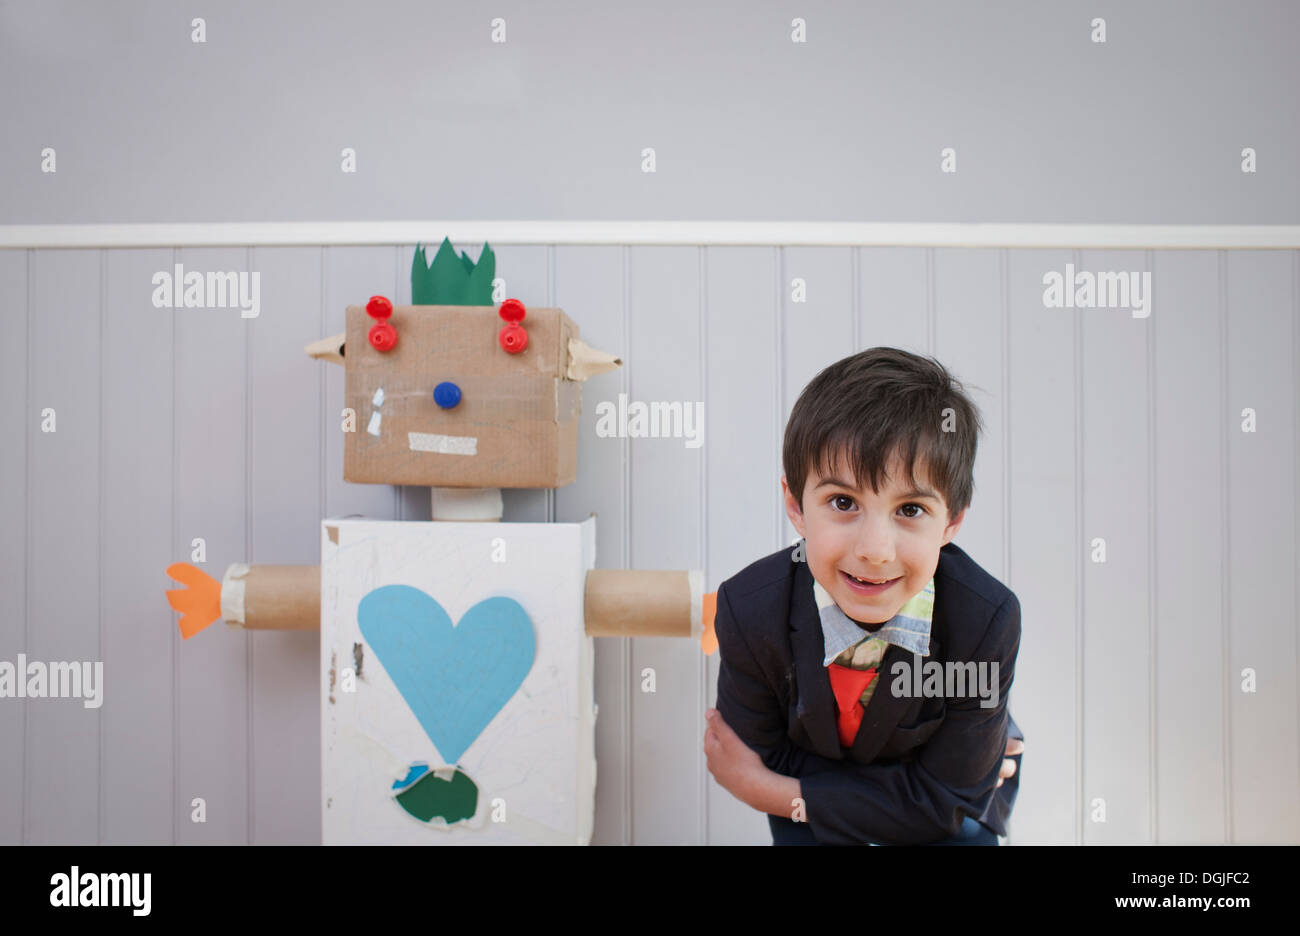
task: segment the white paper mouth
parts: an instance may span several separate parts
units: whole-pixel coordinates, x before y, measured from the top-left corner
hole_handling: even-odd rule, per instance
[[[477,454],[477,437],[455,436],[431,433],[408,432],[409,450],[445,454],[467,455],[472,456]]]

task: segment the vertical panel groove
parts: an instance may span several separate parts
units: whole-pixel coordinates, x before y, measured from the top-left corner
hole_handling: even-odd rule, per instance
[[[24,522],[25,549],[23,615],[24,619],[23,644],[24,652],[30,645],[30,612],[32,567],[31,556],[32,541],[31,510],[32,482],[32,397],[31,389],[32,371],[32,334],[31,295],[34,270],[34,250],[29,248],[26,252],[25,400],[24,405],[24,469],[25,473]],[[29,809],[30,787],[28,775],[30,765],[29,700],[24,700],[22,706],[23,739],[21,744],[23,761],[22,770],[22,797],[20,842],[25,845],[29,843]]]
[[[1084,752],[1084,682],[1083,678],[1086,563],[1089,559],[1090,549],[1083,530],[1085,489],[1084,468],[1084,419],[1082,318],[1077,307],[1072,312],[1075,367],[1074,380],[1075,408],[1075,506],[1076,592],[1075,601],[1076,759],[1075,780],[1076,844],[1084,844],[1085,813],[1084,794],[1086,787]],[[1076,269],[1081,267],[1081,251],[1072,250],[1072,259]]]
[[[633,827],[633,801],[634,789],[631,753],[633,724],[631,715],[633,686],[629,684],[632,666],[632,638],[625,637],[621,640],[623,665],[620,679],[624,702],[622,710],[623,725],[621,754],[624,780],[623,802],[624,845],[632,845]],[[623,529],[622,568],[631,568],[631,473],[630,442],[625,432],[620,440],[623,464],[622,519]],[[621,307],[623,333],[630,361],[636,360],[631,345],[630,316],[630,293],[631,289],[630,246],[624,245],[620,252],[622,264],[622,286]],[[624,394],[630,394],[630,368],[625,368],[621,374],[621,389]]]
[[[775,378],[774,383],[776,422],[775,433],[776,451],[780,452],[785,416],[785,406],[783,354],[785,344],[782,285],[785,281],[786,263],[785,246],[773,247],[774,257],[775,282],[773,291],[774,301],[773,311],[775,334],[774,348],[775,352]],[[784,528],[782,521],[784,514],[783,503],[779,502],[777,506],[777,530],[775,548],[779,549],[782,545]]]
[[[852,337],[852,349],[855,354],[862,349],[862,338],[860,331],[861,301],[860,297],[861,287],[861,246],[855,246],[850,249],[850,260],[852,323],[851,321]]]
[[[1011,562],[1011,438],[1012,426],[1010,410],[1010,368],[1011,354],[1010,341],[1009,252],[1005,247],[998,251],[1001,330],[1001,380],[1002,464],[1001,471],[1003,504],[1002,519],[1003,573],[1007,587],[1014,591]],[[1012,842],[1011,817],[1008,817],[1006,842]],[[1010,714],[1010,703],[1008,698],[1008,714]]]
[[[1002,358],[1001,369],[1002,468],[1002,487],[1003,505],[1002,520],[1003,572],[1006,586],[1014,591],[1014,584],[1012,579],[1010,522],[1012,491],[1010,477],[1011,452],[1010,371],[1011,353],[1010,342],[1009,251],[1002,247],[999,251],[999,278]]]
[[[546,244],[546,261],[545,265],[547,281],[546,300],[546,306],[553,308],[557,305],[556,300],[556,247],[554,243]],[[556,519],[556,489],[548,486],[545,490],[546,515],[549,522],[554,523]],[[567,354],[567,349],[562,349],[562,354]]]
[[[253,320],[249,320],[244,327],[244,416],[243,424],[245,459],[244,483],[245,553],[250,564],[256,560],[253,551],[253,511],[252,494],[254,454],[252,444],[252,374]],[[248,632],[244,633],[246,652],[246,837],[248,844],[254,844],[255,817],[254,812],[254,777],[255,773],[254,756],[254,705],[255,701],[254,658],[255,640]],[[251,276],[254,260],[254,249],[247,246],[245,264]]]
[[[179,707],[178,690],[179,648],[178,625],[174,617],[175,612],[168,612],[171,640],[171,707],[172,717],[171,734],[172,745],[171,810],[172,844],[178,844],[178,826],[177,822],[179,806],[178,789],[179,759]],[[177,433],[176,428],[176,316],[171,314],[167,316],[169,326],[170,360],[171,463],[170,468],[170,524],[171,538],[168,551],[176,548],[179,540],[177,523],[176,494]],[[172,252],[173,271],[180,260],[180,248],[174,248]]]
[[[1220,420],[1223,442],[1220,461],[1221,481],[1220,514],[1221,531],[1221,566],[1223,570],[1220,613],[1221,647],[1224,662],[1221,687],[1224,812],[1224,844],[1233,842],[1232,790],[1231,779],[1231,723],[1232,715],[1230,689],[1232,666],[1230,625],[1231,613],[1231,529],[1229,525],[1231,498],[1230,468],[1231,422],[1229,408],[1229,363],[1227,310],[1227,253],[1222,250],[1217,252],[1218,270],[1218,309],[1221,407]]]
[[[318,367],[318,395],[319,407],[318,462],[320,470],[319,481],[318,518],[322,520],[327,517],[329,508],[327,495],[328,469],[326,457],[328,425],[328,390],[327,367]],[[320,258],[320,281],[319,336],[327,337],[328,305],[330,298],[328,293],[330,248],[322,246]],[[322,721],[318,718],[317,730],[320,734],[322,778],[324,771],[324,757],[326,746]],[[315,551],[318,556],[322,555],[321,546],[321,527],[318,523],[315,533]],[[323,673],[322,656],[318,644],[317,665],[317,679],[322,679]],[[323,844],[323,815],[315,836],[316,844]],[[320,692],[318,683],[318,700]]]
[[[103,561],[104,533],[104,375],[105,365],[104,314],[107,292],[107,281],[105,249],[98,250],[99,271],[99,285],[98,334],[97,339],[99,355],[97,380],[98,384],[98,431],[96,469],[97,479],[97,610],[98,661],[104,661],[104,622],[103,617],[104,595],[104,565]],[[104,761],[103,727],[105,718],[101,705],[96,722],[97,758],[97,844],[102,846],[104,838],[104,812],[103,807]]]
[[[933,356],[935,352],[936,308],[936,301],[935,270],[936,260],[934,247],[927,247],[925,252],[926,268],[926,351],[927,355]]]
[[[327,515],[327,501],[326,490],[328,474],[325,455],[327,426],[327,371],[325,367],[318,367],[319,424],[318,459],[320,469],[319,482],[319,517],[323,520]],[[322,246],[320,257],[320,279],[319,335],[323,337],[327,336],[327,307],[329,299],[327,291],[330,248]],[[315,539],[319,540],[319,528]]]
[[[707,408],[708,350],[708,246],[698,246],[699,272],[698,301],[698,337],[700,352],[698,359],[702,406]],[[699,478],[700,488],[699,559],[704,577],[703,588],[707,588],[708,579],[707,548],[707,531],[709,519],[707,475],[707,439],[700,450],[701,467]],[[701,742],[696,748],[697,769],[699,778],[699,843],[709,845],[709,821],[708,772]],[[707,678],[708,674],[707,657],[698,652],[694,657],[697,667],[698,697],[697,712],[702,713],[708,706]],[[703,736],[703,725],[697,722],[697,736]]]
[[[1159,838],[1157,798],[1158,786],[1158,649],[1158,635],[1157,540],[1159,525],[1157,521],[1158,502],[1156,494],[1157,456],[1156,434],[1161,426],[1157,420],[1157,356],[1156,351],[1157,329],[1155,323],[1147,319],[1147,334],[1148,466],[1147,470],[1148,532],[1148,552],[1147,556],[1149,673],[1148,722],[1148,835],[1150,844],[1158,844]],[[1152,284],[1156,282],[1154,253],[1149,249],[1145,253],[1146,269],[1150,271]],[[1152,297],[1148,293],[1147,302],[1153,302]]]
[[[1293,467],[1294,486],[1293,511],[1293,531],[1295,542],[1296,573],[1293,577],[1294,601],[1293,610],[1296,615],[1298,629],[1300,629],[1300,404],[1293,401],[1300,401],[1300,251],[1292,251],[1292,331],[1293,343],[1292,392],[1294,428],[1293,447],[1294,454]],[[1297,656],[1293,687],[1300,683],[1300,638],[1296,650]],[[1297,751],[1300,758],[1300,718],[1297,722]],[[1297,775],[1300,775],[1300,761],[1295,766]]]

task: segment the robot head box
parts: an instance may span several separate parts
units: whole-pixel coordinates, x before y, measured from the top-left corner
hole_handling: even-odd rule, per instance
[[[578,325],[559,308],[527,308],[515,298],[489,305],[493,256],[486,244],[478,264],[457,257],[445,239],[431,267],[426,267],[422,249],[417,248],[412,275],[412,297],[445,301],[394,306],[382,296],[346,309],[346,332],[308,345],[308,355],[343,365],[346,371],[344,480],[349,482],[472,488],[554,488],[575,481],[583,380],[621,365],[620,359],[582,343]]]
[[[495,259],[486,243],[476,264],[444,239],[431,266],[418,246],[412,263],[412,304],[395,306],[382,295],[346,309],[346,332],[313,342],[305,349],[311,357],[345,367],[344,481],[430,487],[433,520],[500,521],[500,488],[554,488],[575,481],[582,384],[589,377],[621,367],[621,359],[582,343],[577,324],[558,308],[527,308],[517,299],[493,302]],[[220,582],[190,563],[173,563],[166,574],[187,587],[166,591],[187,640],[218,619],[250,629],[316,629],[321,627],[321,566],[231,564]],[[706,653],[716,648],[711,626],[716,596],[703,594],[700,571],[594,569],[588,562],[583,583],[582,617],[586,636],[698,636]],[[455,531],[376,521],[386,536],[442,537],[471,535],[460,524]],[[348,530],[366,522],[336,519],[325,522],[322,548],[328,552]],[[546,535],[578,536],[555,523]]]

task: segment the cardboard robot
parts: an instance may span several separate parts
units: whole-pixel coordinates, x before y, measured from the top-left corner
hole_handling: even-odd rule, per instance
[[[527,308],[516,300],[490,301],[495,259],[486,244],[477,265],[444,241],[431,267],[418,246],[412,267],[412,305],[395,306],[381,295],[347,309],[346,332],[307,345],[308,355],[346,368],[344,479],[348,482],[431,486],[432,515],[429,522],[328,518],[320,526],[320,566],[231,564],[220,583],[187,562],[171,565],[167,574],[187,587],[166,592],[187,639],[218,618],[240,628],[320,629],[323,843],[589,844],[594,818],[596,771],[593,639],[599,636],[687,637],[710,652],[714,594],[704,594],[701,571],[596,570],[596,516],[577,523],[502,523],[501,487],[558,488],[575,480],[582,381],[621,365],[620,359],[582,343],[577,324],[559,308]]]

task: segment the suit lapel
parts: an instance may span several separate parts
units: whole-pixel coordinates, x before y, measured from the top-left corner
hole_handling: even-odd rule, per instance
[[[813,579],[806,562],[798,562],[796,566],[793,587],[791,614],[791,644],[796,687],[795,700],[796,718],[807,746],[821,756],[836,759],[844,757],[838,738],[835,703],[826,669],[822,664],[825,652],[824,637],[813,593]]]

